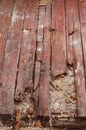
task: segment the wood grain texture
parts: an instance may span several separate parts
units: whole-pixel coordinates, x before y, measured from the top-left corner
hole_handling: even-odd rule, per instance
[[[78,6],[77,0],[66,0],[66,12],[67,10],[66,14],[68,15],[66,15],[68,23],[71,23],[66,25],[69,27],[67,27],[68,38],[67,48],[68,52],[67,53],[69,56],[68,55],[69,59],[69,65],[70,63],[74,62],[74,66],[75,78],[75,84],[77,92],[77,113],[79,117],[81,116],[85,116],[86,114],[85,107],[86,109],[86,101],[85,86],[85,78],[84,71],[83,56],[82,42],[81,40],[80,25],[79,17]],[[71,6],[71,8],[69,11],[68,7]],[[70,37],[71,35],[71,39],[70,41]],[[71,50],[71,51],[68,50],[72,49]],[[71,54],[73,56],[71,57]],[[72,58],[73,58],[74,59],[70,59]],[[70,62],[71,60],[72,62]],[[73,60],[75,61],[72,61]]]
[[[15,84],[16,86],[15,82],[16,80],[17,66],[19,57],[21,42],[22,33],[23,21],[25,6],[25,2],[24,0],[18,1],[16,0],[15,2],[15,6],[13,12],[12,19],[8,34],[8,38],[7,40],[5,53],[3,65],[1,77],[2,82],[2,86],[0,88],[0,94],[1,98],[0,99],[0,113],[3,114],[13,114],[14,104],[14,98]]]
[[[64,73],[66,73],[66,42],[65,27],[65,19],[64,4],[64,0],[60,1],[61,0],[53,0],[52,3],[52,30],[51,30],[53,34],[52,35],[51,40],[52,38],[52,44],[51,42],[52,46],[52,76],[54,76],[54,77]]]

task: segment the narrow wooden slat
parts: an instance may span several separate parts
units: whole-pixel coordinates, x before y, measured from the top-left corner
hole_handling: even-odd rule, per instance
[[[19,70],[17,84],[16,90],[16,94],[15,98],[18,100],[19,98],[21,101],[21,95],[24,94],[25,89],[29,89],[27,90],[31,92],[33,87],[33,76],[34,62],[35,56],[36,40],[36,31],[32,30],[25,30],[23,31],[22,46],[20,58]]]
[[[20,51],[22,31],[23,21],[25,6],[25,0],[18,1],[16,0],[15,3],[15,7],[14,7],[12,19],[10,28],[9,29],[8,37],[6,47],[5,55],[3,65],[1,78],[2,82],[2,86],[0,88],[0,97],[1,95],[0,102],[0,114],[11,114],[13,113],[14,99],[15,83],[16,79],[17,67],[19,55]]]
[[[7,35],[7,31],[10,24],[11,18],[11,14],[13,9],[14,3],[14,1],[12,0],[7,1],[3,0],[4,1],[0,1],[0,74],[1,76],[1,71],[2,67],[4,54],[5,46]]]
[[[77,92],[77,113],[79,117],[84,116],[86,116],[86,110],[85,112],[86,102],[85,86],[85,77],[84,72],[83,59],[82,44],[81,40],[80,27],[79,15],[78,8],[77,0],[66,0],[66,5],[69,5],[67,6],[71,5],[71,9],[73,9],[69,11],[68,9],[67,11],[71,12],[70,13],[70,16],[69,15],[67,15],[67,19],[69,19],[69,23],[73,23],[71,24],[73,25],[69,24],[68,27],[68,28],[72,28],[69,26],[73,26],[73,27],[72,30],[73,28],[72,32],[70,32],[72,39],[71,43],[73,51],[74,63],[75,80],[75,84]],[[70,19],[70,18],[71,15],[72,19]],[[70,35],[69,36],[70,38]]]
[[[44,22],[45,18],[44,20],[45,16],[45,6],[41,7],[39,7],[39,17],[38,26],[38,30],[37,34],[38,32],[37,37],[37,49],[36,56],[36,60],[40,62],[42,61],[42,57],[43,47],[43,35],[44,31],[43,33],[44,29],[43,31],[44,27]]]
[[[35,69],[35,75],[34,84],[34,88],[35,90],[38,86],[39,82],[40,77],[39,79],[40,75],[40,67],[42,59],[43,47],[43,33],[44,23],[45,11],[45,7],[40,7],[39,10],[39,18],[38,25],[37,38],[37,44],[36,57],[36,62],[35,66],[36,64]],[[37,67],[38,65],[38,69]]]
[[[70,1],[66,0],[66,22],[67,36],[67,63],[71,65],[73,64],[73,55],[72,42],[72,37],[73,39],[72,34],[74,33],[73,22],[74,10],[76,6],[75,4],[75,0],[68,0]]]
[[[39,96],[39,100],[38,103],[39,101],[37,112],[37,116],[49,117],[50,112],[49,99],[49,89],[50,73],[50,33],[49,28],[51,24],[51,4],[48,4],[46,7],[46,13],[44,19],[45,17],[44,32],[44,36],[43,51],[42,61],[41,68],[40,80],[39,87],[39,94],[38,98]]]
[[[65,28],[65,19],[64,4],[64,0],[60,1],[62,0],[53,0],[52,3],[52,31],[51,29],[52,33],[52,44],[51,42],[52,46],[52,76],[54,76],[54,77],[64,73],[66,72],[66,43]]]
[[[38,0],[27,0],[27,4],[26,8],[25,17],[24,28],[27,29],[37,29],[38,15]]]
[[[45,6],[41,7],[39,7],[39,17],[38,15],[39,19],[38,22],[37,37],[37,43],[36,56],[35,67],[34,82],[34,88],[33,99],[35,100],[36,106],[37,108],[38,106],[37,107],[38,103],[38,93],[39,89],[40,77],[40,73],[41,65],[43,50],[43,31],[44,25],[45,11]]]

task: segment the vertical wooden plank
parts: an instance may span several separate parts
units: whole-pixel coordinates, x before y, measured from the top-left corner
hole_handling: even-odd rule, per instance
[[[2,0],[4,1],[0,1],[0,74],[1,76],[1,72],[3,61],[4,53],[6,40],[7,36],[7,32],[11,21],[11,16],[14,4],[14,0],[8,0],[10,1]]]
[[[44,19],[45,19],[44,30],[44,36],[43,51],[42,61],[41,68],[40,80],[39,93],[39,102],[37,112],[37,116],[49,117],[50,111],[49,100],[50,102],[49,97],[49,89],[50,73],[50,33],[49,28],[51,24],[51,4],[48,4],[46,7],[46,13]]]
[[[70,65],[74,64],[73,63],[73,54],[72,41],[72,37],[73,39],[72,34],[73,34],[75,30],[73,28],[73,17],[75,14],[74,15],[74,10],[76,5],[75,4],[75,0],[71,1],[71,0],[68,1],[68,0],[66,2],[66,22],[67,36],[67,63]]]
[[[84,67],[85,71],[85,77],[86,77],[86,58],[85,60],[86,52],[86,44],[85,46],[86,42],[86,0],[83,0],[79,1],[81,0],[78,1],[79,7],[79,11],[80,15],[79,13],[80,16],[81,30],[82,43],[83,45],[82,44],[83,48],[83,53],[84,65],[85,69]],[[79,91],[82,91],[82,95],[80,95],[82,100],[82,104],[80,104],[82,111],[81,110],[80,116],[86,116],[86,84],[85,85],[85,88],[81,88],[84,89]],[[86,83],[86,80],[85,78],[85,84]]]
[[[17,66],[19,57],[21,42],[22,32],[23,22],[25,7],[25,2],[24,0],[18,1],[16,0],[15,2],[15,6],[13,12],[12,18],[11,25],[9,29],[8,37],[6,47],[5,55],[3,65],[1,78],[2,82],[2,86],[0,88],[0,96],[1,94],[0,103],[0,114],[11,114],[13,113],[14,99],[15,84],[17,70]]]
[[[79,16],[78,7],[77,0],[66,0],[66,5],[68,6],[66,6],[67,8],[70,4],[71,6],[71,10],[66,9],[67,12],[70,12],[70,16],[73,18],[71,19],[70,19],[69,15],[67,15],[67,19],[69,19],[69,24],[68,27],[68,28],[72,28],[70,27],[69,26],[74,26],[73,27],[72,30],[73,28],[72,32],[70,32],[71,37],[72,35],[72,39],[71,43],[73,51],[74,63],[75,80],[75,82],[77,93],[77,113],[79,117],[84,116],[86,116],[86,110],[85,112],[86,102],[85,86],[85,77],[84,73],[83,58],[83,54],[82,45],[80,31],[80,25]],[[70,25],[72,19],[72,24],[72,25],[71,24]]]
[[[36,41],[36,31],[32,30],[23,30],[22,46],[21,51],[20,60],[19,67],[18,78],[17,82],[16,93],[15,97],[18,101],[18,99],[21,100],[22,93],[23,95],[25,90],[25,89],[29,89],[27,90],[31,92],[33,88],[33,77],[34,61],[35,57]]]
[[[37,39],[37,49],[36,56],[36,60],[40,62],[42,61],[42,57],[43,47],[43,40],[44,26],[44,22],[45,18],[44,20],[45,16],[45,6],[41,6],[43,7],[39,7],[39,17],[38,26]]]
[[[83,50],[84,57],[85,71],[85,77],[86,75],[86,57],[85,59],[86,53],[86,0],[83,0],[79,1],[81,0],[78,1],[79,3],[78,2],[79,6],[79,10],[80,16],[81,30],[82,36]]]
[[[38,103],[38,91],[40,79],[40,71],[41,67],[40,69],[41,65],[43,50],[43,31],[44,25],[45,11],[45,6],[42,7],[39,7],[39,18],[38,23],[37,38],[37,43],[36,56],[35,69],[34,84],[34,90],[33,97],[36,103]]]
[[[64,0],[60,1],[62,0],[53,0],[52,3],[52,31],[51,29],[52,33],[52,76],[57,76],[66,72],[66,43],[65,28],[65,19],[64,4]]]
[[[38,15],[38,0],[27,0],[27,4],[25,13],[25,17],[24,28],[27,29],[37,29]]]

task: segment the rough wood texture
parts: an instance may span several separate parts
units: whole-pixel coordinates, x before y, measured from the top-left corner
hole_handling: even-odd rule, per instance
[[[64,4],[64,0],[60,1],[61,0],[53,0],[52,3],[52,31],[51,29],[52,33],[52,38],[51,36],[52,43],[51,41],[52,47],[52,76],[54,76],[54,77],[64,73],[66,73],[66,43],[65,28],[65,19]]]
[[[43,51],[42,61],[41,68],[40,80],[39,93],[39,103],[37,111],[37,116],[40,116],[49,117],[50,112],[49,103],[49,89],[50,73],[50,33],[49,28],[51,24],[50,13],[51,4],[49,4],[46,8],[46,12],[45,16],[46,20],[45,18],[44,35]]]
[[[27,89],[31,92],[33,88],[33,76],[34,64],[35,56],[36,40],[36,31],[32,30],[23,30],[22,44],[20,58],[19,68],[18,75],[17,83],[16,92],[15,96],[18,101],[18,99],[22,100],[21,99],[22,94],[24,94],[24,91]]]
[[[24,0],[18,1],[16,0],[15,2],[15,6],[13,12],[12,18],[11,25],[9,29],[8,38],[6,44],[5,55],[3,65],[1,77],[2,84],[0,88],[0,113],[3,114],[11,114],[13,113],[14,99],[14,94],[15,88],[16,82],[15,84],[16,79],[17,67],[18,61],[20,50],[21,42],[22,32],[23,22],[25,2]]]
[[[72,40],[73,34],[75,31],[73,25],[73,17],[75,16],[74,11],[75,7],[76,9],[75,5],[76,7],[75,0],[71,1],[72,0],[68,1],[68,0],[66,2],[66,22],[67,36],[67,60],[68,64],[72,65],[73,63],[73,53]]]
[[[61,75],[65,79],[66,75],[62,75],[67,72],[67,64],[74,65],[74,70],[75,82],[77,93],[77,111],[79,117],[86,117],[86,78],[85,80],[86,74],[86,62],[85,58],[86,52],[85,42],[86,42],[85,38],[86,34],[85,35],[86,29],[86,0],[53,0],[50,2],[51,0],[20,0],[1,0],[0,3],[0,114],[12,114],[14,107],[14,98],[22,103],[22,98],[24,94],[28,95],[27,101],[30,97],[33,90],[33,97],[35,101],[36,107],[36,115],[41,116],[48,117],[50,113],[49,105],[49,86],[50,76],[58,80],[57,76]],[[63,125],[58,123],[57,126]],[[77,126],[78,123],[73,125]],[[70,125],[68,122],[66,125]],[[66,40],[68,41],[66,45]],[[26,107],[25,105],[25,109],[27,109]],[[67,33],[67,40],[66,38]],[[23,93],[26,92],[28,93]]]
[[[5,45],[7,37],[7,32],[10,25],[11,20],[11,16],[14,4],[14,1],[12,0],[7,1],[3,0],[4,1],[0,1],[0,76],[1,74],[3,61],[4,55]]]
[[[72,24],[68,24],[68,28],[71,28],[72,26],[72,30],[68,30],[66,31],[71,31],[67,33],[71,35],[69,35],[68,34],[68,39],[71,36],[72,37],[71,41],[68,41],[71,42],[71,51],[69,52],[69,42],[68,44],[68,54],[67,52],[68,56],[70,52],[70,56],[71,55],[73,54],[74,64],[75,77],[75,81],[77,93],[77,108],[78,116],[86,116],[86,100],[85,85],[85,77],[84,72],[83,57],[82,43],[81,40],[80,27],[79,14],[78,9],[77,0],[66,0],[66,6],[67,4],[66,9],[66,10],[68,13],[69,14],[70,12],[70,16],[68,15],[65,17],[67,17],[66,19],[70,21],[68,22]],[[71,4],[71,9],[70,11],[67,7],[70,6]],[[69,62],[72,60],[70,57]]]
[[[33,0],[35,1],[31,0],[26,0],[27,4],[26,6],[25,17],[24,25],[24,29],[37,29],[38,15],[38,0]]]
[[[83,55],[84,59],[85,73],[85,77],[86,75],[86,57],[85,59],[86,55],[86,0],[82,0],[81,2],[80,0],[78,1],[79,3],[79,10],[80,16],[81,30],[81,34],[83,47]]]

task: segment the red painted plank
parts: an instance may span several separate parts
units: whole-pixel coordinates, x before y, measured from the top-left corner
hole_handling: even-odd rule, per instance
[[[41,76],[40,74],[41,78],[40,81],[39,94],[39,104],[37,110],[37,116],[49,117],[50,111],[49,100],[50,102],[49,97],[49,78],[50,80],[49,75],[49,71],[50,70],[41,72]]]
[[[70,32],[72,36],[72,40],[71,43],[73,50],[74,64],[75,80],[75,84],[77,92],[77,113],[79,117],[84,116],[86,116],[86,110],[85,112],[86,105],[86,101],[85,86],[85,77],[84,73],[83,58],[82,45],[80,31],[80,25],[79,16],[78,7],[77,0],[66,0],[66,5],[69,4],[67,5],[71,5],[72,10],[69,11],[69,10],[66,11],[70,12],[70,17],[71,15],[72,19],[68,17],[68,16],[67,14],[67,19],[69,19],[69,24],[71,21],[72,25],[71,24],[67,25],[70,27],[68,28],[72,28],[69,26],[73,26],[73,27],[72,30],[73,28],[72,32]]]
[[[41,6],[43,7],[39,7],[39,17],[38,15],[39,18],[38,23],[37,38],[37,43],[36,56],[35,67],[34,82],[34,87],[33,98],[35,102],[37,107],[39,106],[37,106],[38,104],[38,93],[39,89],[40,77],[40,73],[41,65],[43,50],[43,31],[44,25],[45,11],[45,6]]]
[[[82,37],[83,49],[84,57],[85,71],[85,75],[86,73],[86,57],[85,59],[86,55],[86,0],[82,0],[80,1],[79,2],[79,7],[80,15],[81,29]]]
[[[49,117],[50,112],[49,99],[49,87],[50,75],[49,77],[50,73],[50,33],[49,29],[51,25],[51,4],[48,4],[46,7],[46,13],[44,19],[45,19],[44,30],[44,36],[43,51],[42,61],[41,68],[40,80],[39,87],[39,94],[38,98],[39,96],[39,100],[38,103],[39,101],[37,112],[37,116]]]
[[[5,46],[7,35],[7,31],[9,27],[11,20],[11,14],[13,9],[14,1],[12,0],[8,0],[10,1],[2,0],[4,1],[0,1],[0,74],[1,76],[1,71],[2,67],[4,54]]]
[[[37,29],[38,15],[38,0],[27,0],[26,11],[25,10],[25,15],[24,28],[27,29]]]
[[[80,16],[81,30],[82,39],[83,49],[84,63],[84,65],[85,69],[84,67],[85,71],[85,78],[86,76],[86,58],[85,60],[86,52],[86,0],[82,0],[80,1],[81,0],[78,1],[79,3],[78,2],[79,6],[79,10]],[[81,99],[82,105],[79,101],[79,105],[81,106],[81,109],[79,110],[81,110],[79,114],[79,116],[85,116],[86,118],[86,84],[85,84],[84,88],[85,86],[85,88],[80,89],[79,91],[82,91],[82,95],[80,95],[81,97]],[[86,80],[85,82],[86,83]]]
[[[52,3],[52,30],[51,30],[53,34],[52,37],[51,41],[52,39],[51,45],[52,43],[52,76],[57,76],[66,72],[66,42],[65,27],[65,19],[64,4],[64,0],[53,0]]]
[[[37,39],[37,49],[36,56],[36,60],[40,62],[41,60],[42,62],[42,58],[43,46],[43,32],[44,34],[43,30],[44,26],[44,22],[45,18],[44,20],[45,16],[45,6],[41,7],[39,7],[39,17],[38,26]]]
[[[4,60],[3,65],[1,78],[2,82],[2,86],[0,88],[0,96],[1,94],[0,103],[0,114],[13,114],[14,98],[15,84],[17,69],[18,60],[20,51],[22,31],[23,21],[24,12],[25,8],[25,2],[24,0],[18,1],[16,0],[15,2],[15,6],[13,12],[12,18],[11,25],[9,29],[8,37],[6,47]]]
[[[84,70],[83,61],[82,48],[81,41],[80,37],[81,39],[79,31],[78,31],[74,33],[73,38],[73,49],[74,59],[74,63],[75,77],[75,84],[77,92],[77,113],[78,117],[86,116],[86,99],[85,84],[85,79]]]
[[[24,93],[25,89],[27,89],[31,92],[33,88],[33,77],[34,61],[35,57],[36,41],[36,31],[28,30],[24,30],[23,32],[22,45],[20,59],[19,69],[18,76],[17,85],[15,98],[18,100],[19,98],[21,101],[21,97]]]
[[[38,107],[38,96],[39,90],[40,76],[40,71],[41,65],[39,61],[36,61],[35,63],[35,67],[34,80],[34,84],[33,93],[32,97],[35,103],[36,111]]]
[[[51,4],[49,3],[46,7],[45,9],[45,6],[39,8],[39,16],[38,27],[37,44],[36,62],[35,65],[35,74],[34,87],[34,91],[33,95],[36,103],[37,111],[37,116],[40,116],[49,117],[49,112],[50,114],[49,107],[49,84],[50,76],[49,78],[50,70],[50,33],[49,29],[51,25]],[[47,79],[46,77],[47,75]]]
[[[9,0],[5,1],[7,0],[4,0],[0,1],[0,32],[4,32],[7,31],[7,30],[9,26],[11,18],[10,20],[11,17],[11,15],[13,8],[14,4],[14,0],[11,0],[7,1]]]
[[[66,0],[66,22],[67,36],[67,60],[68,64],[72,65],[73,63],[73,55],[72,42],[72,37],[73,39],[72,35],[74,32],[73,22],[73,18],[75,14],[74,13],[75,7],[76,9],[76,4],[75,0],[68,0],[70,1]]]

